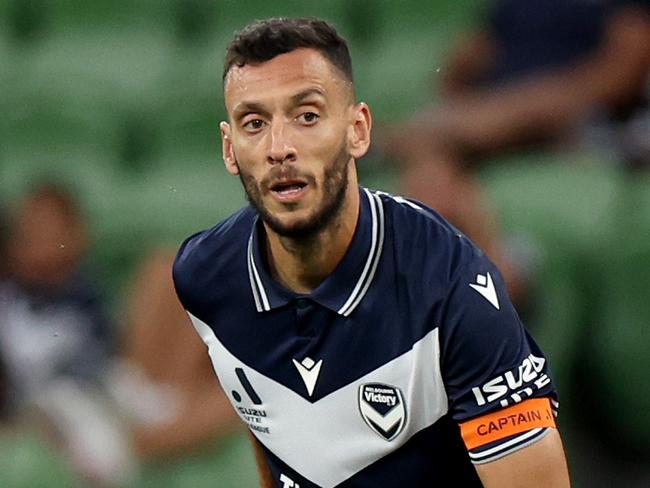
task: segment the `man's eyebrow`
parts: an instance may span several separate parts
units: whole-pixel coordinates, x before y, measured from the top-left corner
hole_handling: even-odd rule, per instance
[[[300,104],[310,97],[315,96],[325,99],[325,95],[323,91],[317,88],[310,88],[300,92],[296,94],[291,97],[291,102],[296,105]]]
[[[258,113],[263,115],[267,113],[267,111],[261,103],[250,101],[243,101],[238,103],[233,110],[233,114],[237,117],[240,117],[246,114],[251,113]]]

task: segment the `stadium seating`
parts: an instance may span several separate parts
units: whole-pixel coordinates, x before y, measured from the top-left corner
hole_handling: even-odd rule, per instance
[[[78,192],[90,217],[94,233],[93,261],[105,281],[113,303],[121,303],[124,281],[136,261],[155,243],[178,244],[185,235],[212,224],[244,203],[238,180],[227,175],[221,163],[217,121],[224,117],[221,90],[221,64],[225,46],[234,31],[252,19],[273,15],[320,15],[332,20],[351,41],[359,97],[372,106],[377,124],[405,117],[432,97],[440,64],[455,34],[472,19],[480,0],[394,2],[390,0],[301,0],[236,2],[232,0],[93,0],[0,0],[0,207],[9,203],[34,179],[54,178],[69,182]],[[631,444],[650,444],[650,417],[634,413],[650,411],[647,379],[650,307],[648,299],[650,252],[650,181],[626,178],[617,169],[583,155],[580,161],[559,161],[547,154],[534,154],[494,166],[481,175],[500,214],[506,233],[525,237],[536,248],[535,297],[539,299],[531,325],[551,359],[562,393],[572,384],[577,355],[587,336],[599,362],[598,374],[614,402],[621,428]],[[252,459],[244,437],[235,436],[210,452],[175,463],[150,466],[138,487],[215,487],[255,486]],[[64,464],[32,435],[10,442],[0,436],[0,487],[66,487],[72,484]],[[363,184],[395,192],[396,172],[380,166],[375,154],[359,164]]]

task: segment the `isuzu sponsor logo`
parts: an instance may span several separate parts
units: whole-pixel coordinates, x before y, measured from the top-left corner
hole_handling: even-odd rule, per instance
[[[480,387],[473,387],[472,391],[479,406],[501,399],[500,404],[504,407],[512,403],[518,403],[524,398],[531,396],[535,389],[540,389],[551,382],[547,374],[542,373],[546,360],[541,357],[537,357],[531,354],[522,361],[518,367],[511,370],[488,381]]]
[[[231,391],[232,403],[242,419],[248,426],[252,430],[259,433],[269,434],[270,430],[268,426],[264,425],[267,415],[266,411],[260,406],[263,404],[262,400],[254,389],[245,372],[241,367],[235,368],[235,373],[240,383],[253,406],[244,406],[238,405],[245,400],[240,392],[235,390]]]
[[[397,388],[390,385],[375,383],[370,383],[359,386],[359,409],[362,417],[368,426],[374,431],[386,440],[391,441],[403,430],[406,420],[406,409],[401,391]]]

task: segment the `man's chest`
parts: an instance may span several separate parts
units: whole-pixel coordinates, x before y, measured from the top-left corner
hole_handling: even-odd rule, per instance
[[[239,415],[262,444],[289,468],[320,486],[336,486],[399,449],[417,433],[431,426],[447,413],[447,400],[440,370],[439,328],[425,322],[431,318],[428,314],[409,318],[423,323],[413,324],[384,307],[383,313],[367,314],[364,321],[354,317],[342,318],[322,307],[306,302],[280,311],[258,323],[257,316],[239,324],[227,324],[224,316],[209,325],[193,317],[193,322],[208,346],[211,359],[222,386]]]

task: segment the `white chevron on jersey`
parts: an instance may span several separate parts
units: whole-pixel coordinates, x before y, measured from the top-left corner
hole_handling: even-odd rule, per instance
[[[258,440],[286,464],[306,478],[324,488],[334,487],[398,448],[416,433],[431,425],[447,413],[448,403],[440,370],[438,327],[413,345],[410,350],[373,371],[313,403],[281,384],[255,370],[231,354],[216,337],[210,327],[192,314],[188,313],[197,331],[208,347],[213,366],[224,389],[228,394],[244,420],[242,412],[249,408],[264,412],[264,425],[268,427],[268,433],[251,430]],[[402,391],[406,410],[406,426],[391,442],[377,435],[365,422],[359,410],[358,393],[360,386],[367,383],[381,383],[394,386]],[[247,405],[245,395],[238,404],[230,392],[241,388],[234,369],[241,367],[262,401],[261,405]]]

